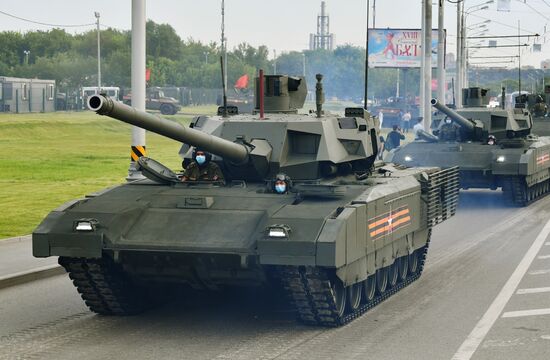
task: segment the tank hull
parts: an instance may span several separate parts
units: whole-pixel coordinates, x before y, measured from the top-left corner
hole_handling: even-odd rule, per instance
[[[541,137],[528,141],[518,141],[514,147],[505,147],[497,145],[489,145],[476,142],[444,142],[430,143],[422,141],[416,141],[405,145],[391,152],[385,160],[408,166],[438,166],[443,168],[457,166],[460,170],[460,185],[462,189],[479,188],[510,190],[513,182],[519,182],[526,188],[522,191],[529,192],[530,188],[542,188],[538,197],[546,193],[549,184],[550,172],[550,138]],[[518,203],[524,205],[533,200],[530,195],[526,194],[529,199],[525,198]]]
[[[137,312],[141,307],[132,303],[127,296],[128,290],[122,291],[115,305],[107,306],[101,289],[117,292],[119,282],[110,285],[108,279],[125,279],[124,286],[143,284],[176,283],[213,290],[229,286],[258,286],[270,282],[273,278],[300,269],[308,268],[315,273],[325,271],[346,286],[361,284],[380,269],[392,268],[400,259],[414,255],[419,260],[425,256],[431,227],[453,215],[456,208],[458,179],[456,171],[440,171],[436,168],[395,170],[391,177],[379,174],[360,184],[353,177],[337,179],[339,183],[346,183],[344,194],[338,197],[297,199],[295,194],[281,195],[265,192],[265,184],[251,183],[245,187],[215,186],[208,184],[185,184],[161,185],[145,180],[119,186],[64,205],[49,214],[33,233],[33,252],[36,257],[58,256],[91,309],[104,314],[125,314]],[[93,223],[92,230],[80,231],[76,228],[82,222]],[[346,321],[342,316],[336,322],[316,320],[318,324],[337,325]],[[284,236],[270,234],[271,230],[285,228]],[[290,293],[295,290],[286,276],[281,282],[287,285]],[[106,285],[97,285],[98,277],[104,279]],[[127,309],[119,304],[132,304]],[[413,281],[413,276],[401,285]]]

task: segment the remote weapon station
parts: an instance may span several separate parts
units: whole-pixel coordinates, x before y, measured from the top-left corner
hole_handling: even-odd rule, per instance
[[[298,115],[307,94],[305,78],[273,75],[256,79],[256,113],[239,116],[237,108],[221,107],[219,116],[199,116],[187,127],[135,109],[100,95],[92,96],[87,105],[96,112],[149,130],[183,143],[180,153],[186,164],[190,162],[195,147],[213,155],[211,159],[223,173],[223,181],[182,181],[182,177],[154,160],[143,157],[138,161],[146,178],[111,188],[65,204],[51,212],[33,233],[33,252],[36,257],[58,256],[88,307],[97,314],[125,315],[142,312],[152,303],[147,290],[160,284],[183,283],[192,287],[216,291],[229,286],[260,286],[271,281],[279,282],[294,304],[298,318],[305,323],[332,326],[344,324],[417,279],[421,274],[428,249],[432,227],[455,214],[458,194],[458,169],[410,168],[375,162],[378,146],[375,119],[362,109],[348,109],[344,117],[324,115],[321,76],[317,76],[317,110],[305,115]],[[278,193],[273,185],[276,179],[284,179],[287,189]]]

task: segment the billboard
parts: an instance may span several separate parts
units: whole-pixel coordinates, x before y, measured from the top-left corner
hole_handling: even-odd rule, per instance
[[[419,29],[368,29],[368,57],[369,67],[410,68],[419,68],[421,65],[421,59],[423,55],[421,46],[422,38],[422,31]],[[432,30],[432,42],[431,46],[432,50],[432,67],[437,67],[438,34],[438,30]]]

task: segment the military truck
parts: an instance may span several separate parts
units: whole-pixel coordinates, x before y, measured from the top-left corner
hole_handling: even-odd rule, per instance
[[[164,115],[173,115],[177,113],[181,109],[181,105],[175,98],[171,97],[165,96],[163,90],[157,87],[153,87],[146,90],[146,110],[156,110],[160,111]],[[123,102],[128,105],[131,105],[131,93],[123,96]]]
[[[433,99],[432,104],[436,109],[445,114],[453,123],[443,125],[435,132],[438,136],[421,131],[417,133],[418,140],[391,151],[384,160],[408,166],[428,166],[451,167],[458,166],[460,170],[460,185],[462,189],[476,188],[501,189],[511,197],[516,204],[524,206],[547,194],[550,187],[550,138],[536,136],[531,133],[532,119],[528,110],[524,108],[506,109],[485,108],[486,98],[480,88],[471,88],[465,93],[465,107],[455,111]],[[459,132],[448,131],[450,125]]]
[[[297,115],[307,93],[305,79],[279,75],[271,75],[257,80],[261,97],[254,115],[234,115],[231,108],[220,109],[221,116],[199,116],[187,127],[97,95],[90,98],[88,107],[98,113],[154,132],[183,143],[179,154],[190,161],[194,147],[213,154],[212,159],[223,171],[225,181],[182,181],[181,175],[150,158],[142,157],[138,162],[146,178],[101,191],[63,205],[51,212],[33,232],[33,252],[36,257],[57,256],[89,308],[96,313],[108,315],[126,315],[142,312],[153,303],[147,290],[162,284],[186,284],[193,288],[217,291],[232,286],[259,286],[274,282],[279,284],[292,303],[299,319],[307,324],[337,326],[347,323],[419,278],[424,266],[433,226],[455,215],[458,193],[458,170],[433,167],[409,168],[375,161],[378,147],[377,123],[363,108],[348,108],[344,117],[323,116],[321,75],[317,77],[317,111],[308,115]],[[280,194],[274,190],[273,179],[286,178],[289,191]]]

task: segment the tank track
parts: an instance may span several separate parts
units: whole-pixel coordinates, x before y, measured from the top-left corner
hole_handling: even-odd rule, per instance
[[[279,278],[288,297],[295,307],[298,320],[306,324],[333,327],[341,326],[352,321],[418,279],[421,275],[425,264],[431,235],[431,228],[428,233],[428,240],[426,246],[416,250],[419,262],[418,270],[414,274],[409,274],[405,280],[397,283],[394,287],[388,288],[384,294],[378,294],[369,302],[361,304],[356,310],[351,312],[347,309],[343,316],[339,316],[334,298],[332,294],[330,279],[328,269],[310,266],[283,266],[277,268]]]
[[[104,315],[132,315],[142,312],[148,308],[150,304],[147,294],[131,281],[126,274],[111,261],[107,259],[92,259],[60,257],[58,261],[60,265],[64,267],[84,301],[91,311]]]
[[[523,178],[519,177],[512,177],[510,180],[510,185],[511,189],[512,199],[515,204],[519,206],[526,206],[539,199],[547,195],[550,189],[550,180],[545,181],[534,185],[535,186],[528,187]]]

